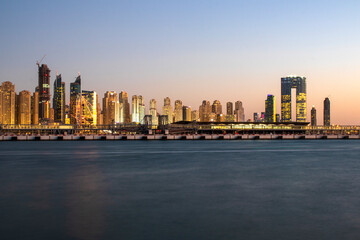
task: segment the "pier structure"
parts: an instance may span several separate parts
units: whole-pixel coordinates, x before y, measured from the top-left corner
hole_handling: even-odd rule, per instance
[[[52,124],[46,125],[6,124],[0,125],[0,140],[241,140],[251,140],[264,139],[269,140],[284,139],[359,139],[360,126],[311,126],[307,123],[301,122],[287,122],[271,123],[249,122],[179,122],[155,127],[150,124],[139,124],[135,123],[102,125],[95,126],[83,125],[70,125]]]

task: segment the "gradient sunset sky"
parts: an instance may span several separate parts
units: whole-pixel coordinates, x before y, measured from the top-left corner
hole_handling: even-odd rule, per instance
[[[173,103],[177,99],[196,110],[204,99],[211,101],[220,100],[225,111],[226,102],[241,100],[245,109],[245,119],[252,118],[253,112],[263,112],[267,94],[275,94],[277,102],[277,112],[280,113],[280,78],[289,75],[298,75],[307,77],[308,109],[308,122],[312,105],[318,109],[318,124],[322,124],[323,99],[330,97],[332,124],[360,124],[360,1],[318,1],[314,0],[290,1],[263,0],[249,1],[224,0],[218,1],[204,0],[90,1],[4,1],[0,1],[0,82],[11,81],[16,85],[16,91],[27,90],[33,91],[38,82],[36,61],[47,55],[43,62],[51,69],[51,92],[56,70],[61,73],[66,84],[67,98],[69,94],[69,84],[81,72],[83,90],[96,90],[101,98],[106,90],[127,91],[129,96],[142,94],[148,107],[150,98],[156,98],[160,113],[164,97],[170,97]]]

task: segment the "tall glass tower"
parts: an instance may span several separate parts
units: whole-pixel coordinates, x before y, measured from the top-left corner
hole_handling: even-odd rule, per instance
[[[79,74],[74,83],[73,81],[73,83],[70,84],[70,123],[73,124],[81,124],[81,78]]]
[[[265,101],[265,122],[276,122],[276,107],[275,96],[269,94],[267,97],[267,99]]]
[[[323,125],[326,126],[330,126],[330,102],[329,98],[325,98],[324,103],[324,110],[323,119],[324,117],[323,122],[324,120]]]
[[[306,122],[307,107],[306,104],[306,78],[298,76],[289,76],[287,77],[281,78],[281,118],[283,122],[292,122],[291,103],[291,92],[292,88],[296,88],[296,122]]]
[[[56,80],[54,82],[54,90],[53,101],[54,117],[54,121],[56,122],[65,123],[65,84],[62,80],[61,74],[56,76]]]
[[[50,115],[50,70],[46,64],[42,64],[41,67],[39,64],[38,69],[38,77],[39,97],[39,121],[45,122],[49,121]]]

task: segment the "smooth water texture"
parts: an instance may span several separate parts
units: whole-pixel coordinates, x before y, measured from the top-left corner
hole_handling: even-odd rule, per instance
[[[0,142],[0,229],[1,239],[137,239],[328,239],[360,239],[360,141],[343,140],[293,141],[273,141],[127,141],[31,142]]]

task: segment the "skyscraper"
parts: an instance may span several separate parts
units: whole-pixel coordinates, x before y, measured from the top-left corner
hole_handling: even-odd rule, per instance
[[[291,103],[291,89],[296,87],[296,122],[306,122],[307,107],[306,104],[306,78],[297,76],[290,76],[281,78],[281,118],[283,122],[292,122]]]
[[[87,91],[83,90],[82,93],[82,99],[81,103],[82,105],[81,111],[82,109],[81,115],[82,119],[81,124],[84,125],[89,125],[93,126],[97,125],[97,95],[95,91]]]
[[[162,109],[162,115],[166,115],[168,116],[168,120],[167,123],[169,124],[173,122],[173,109],[172,111],[171,101],[169,97],[166,97],[164,100],[164,105]]]
[[[209,101],[205,100],[203,100],[202,104],[199,108],[199,112],[200,122],[210,122],[210,118],[211,118],[210,114],[212,110],[212,106],[211,106]]]
[[[324,120],[323,122],[324,126],[330,126],[330,102],[329,98],[325,98],[324,103],[324,112],[323,116]]]
[[[259,120],[259,116],[257,112],[254,112],[253,115],[253,122],[258,122]]]
[[[31,124],[31,94],[29,91],[23,90],[25,91],[21,91],[18,96],[18,109],[17,114],[18,112],[17,119],[17,123],[20,124]]]
[[[235,104],[235,111],[234,109],[235,121],[238,122],[245,122],[245,119],[244,108],[241,101],[236,101]]]
[[[32,119],[31,124],[35,124],[35,125],[39,124],[39,94],[38,87],[37,87],[34,92],[32,97],[31,98],[31,111]]]
[[[74,83],[73,81],[73,83],[70,84],[70,123],[73,124],[81,124],[81,100],[82,96],[81,91],[81,77],[79,74]]]
[[[16,110],[15,108],[16,104],[16,100],[15,85],[8,81],[4,82],[3,82],[0,88],[0,123],[5,124],[15,124],[16,122]]]
[[[103,123],[106,125],[119,123],[119,103],[117,93],[114,91],[108,91],[104,94],[103,103]]]
[[[317,124],[316,110],[314,106],[313,106],[311,110],[311,126],[316,126]]]
[[[50,115],[50,70],[46,64],[41,64],[43,65],[38,65],[38,77],[39,97],[39,121],[41,122],[45,122],[49,121]]]
[[[175,101],[174,114],[174,122],[184,121],[183,120],[183,111],[182,102],[181,100],[177,100]]]
[[[197,110],[193,110],[191,113],[191,121],[199,121],[200,120],[199,117],[199,111]]]
[[[216,115],[221,114],[222,114],[222,106],[219,100],[215,100],[213,103],[212,108],[212,112],[216,114]]]
[[[134,95],[132,98],[132,122],[143,124],[144,123],[145,111],[145,107],[144,103],[143,98],[141,95],[137,96],[138,95]]]
[[[130,105],[128,99],[128,93],[124,91],[123,91],[119,94],[119,98],[120,116],[120,123],[130,123]]]
[[[274,96],[270,94],[267,97],[266,101],[265,99],[265,122],[275,122],[276,120],[276,107],[275,96]]]
[[[192,119],[192,115],[191,108],[188,106],[183,106],[183,112],[182,116],[183,114],[183,120],[181,121],[191,121]]]
[[[233,115],[233,103],[231,102],[227,102],[226,107],[227,107],[227,111],[226,114],[229,115]]]
[[[59,75],[57,75],[55,80],[54,83],[54,91],[53,100],[54,118],[54,122],[66,123],[65,122],[65,84],[62,80],[61,74]]]
[[[155,99],[151,99],[150,102],[150,107],[149,112],[152,117],[152,124],[153,126],[157,126],[158,125],[157,108],[157,103]]]

